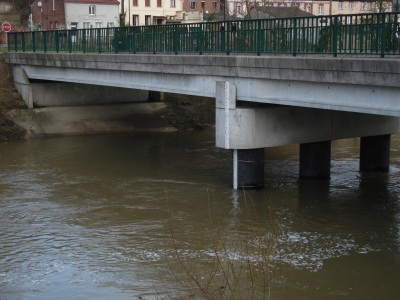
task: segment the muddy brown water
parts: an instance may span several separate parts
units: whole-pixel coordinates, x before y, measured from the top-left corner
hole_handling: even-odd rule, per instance
[[[188,283],[185,288],[179,282],[186,275],[176,255],[203,280],[212,272],[212,262],[216,255],[215,245],[223,239],[232,238],[225,248],[217,247],[222,260],[230,261],[248,275],[246,264],[258,255],[239,246],[264,239],[273,242],[264,254],[266,258],[252,271],[263,270],[269,282],[262,287],[246,280],[240,281],[238,293],[226,294],[227,298],[262,299],[397,299],[400,294],[400,174],[399,135],[392,138],[391,165],[389,173],[362,173],[358,171],[359,139],[337,141],[332,144],[331,181],[298,181],[298,146],[272,148],[265,151],[265,190],[232,192],[231,185],[231,152],[214,147],[214,132],[175,132],[143,134],[60,137],[2,142],[0,148],[0,299],[161,299],[185,299],[188,289],[192,295],[201,295]],[[217,269],[215,277],[222,276]]]

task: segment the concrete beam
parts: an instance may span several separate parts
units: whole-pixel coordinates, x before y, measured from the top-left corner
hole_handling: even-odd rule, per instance
[[[93,105],[112,104],[127,103],[144,102],[149,100],[149,91],[123,88],[106,86],[99,86],[84,84],[59,82],[55,83],[47,82],[45,83],[31,83],[32,97],[32,102],[35,107],[73,106],[86,105]]]
[[[229,110],[229,114],[226,114],[225,109],[217,106],[216,113],[216,146],[224,149],[228,143],[230,149],[251,149],[294,144],[308,143],[364,136],[384,135],[399,132],[399,118],[364,114],[294,107],[282,106],[270,106],[248,107],[242,107],[238,106],[234,109]],[[230,138],[226,142],[226,136]]]

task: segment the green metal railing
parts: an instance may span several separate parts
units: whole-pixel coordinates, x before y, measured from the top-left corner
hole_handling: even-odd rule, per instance
[[[387,55],[399,55],[400,45],[400,12],[394,13],[363,14],[267,19],[177,24],[91,29],[39,31],[31,32],[16,32],[8,33],[9,51],[40,52],[109,52],[150,53],[234,53],[253,53],[259,55],[264,53],[287,54],[330,54],[336,56],[340,54],[358,54],[379,55],[383,57]]]

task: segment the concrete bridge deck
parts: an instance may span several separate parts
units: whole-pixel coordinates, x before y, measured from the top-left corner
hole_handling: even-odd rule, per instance
[[[400,84],[400,57],[385,58],[363,57],[299,56],[259,56],[189,55],[101,54],[87,54],[11,53],[4,54],[7,63],[20,67],[30,80],[45,80],[107,86],[195,95],[216,98],[216,81],[227,81],[237,86],[237,100],[241,101],[283,105],[395,116],[400,116],[399,88]]]

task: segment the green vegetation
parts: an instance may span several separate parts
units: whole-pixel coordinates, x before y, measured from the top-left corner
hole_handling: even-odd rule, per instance
[[[5,112],[9,109],[16,108],[25,106],[19,95],[12,82],[12,76],[11,72],[9,68],[4,62],[2,57],[0,54],[0,140],[7,140],[21,137],[25,131],[19,127],[7,118]]]
[[[239,212],[229,225],[223,225],[213,218],[211,207],[209,213],[209,221],[194,236],[196,251],[192,253],[185,250],[186,241],[178,241],[174,233],[182,228],[170,221],[173,246],[175,256],[168,261],[170,266],[168,275],[162,277],[178,284],[173,295],[168,295],[173,299],[177,291],[181,291],[179,296],[183,299],[267,299],[270,292],[270,285],[274,277],[271,259],[274,254],[274,250],[277,245],[277,231],[272,212],[269,206],[265,212],[258,213],[253,202],[246,200],[246,208],[244,212]]]
[[[168,117],[171,124],[179,129],[206,129],[215,125],[215,99],[207,98],[196,96],[192,96],[172,94],[166,94],[163,101],[167,104],[168,110]]]

